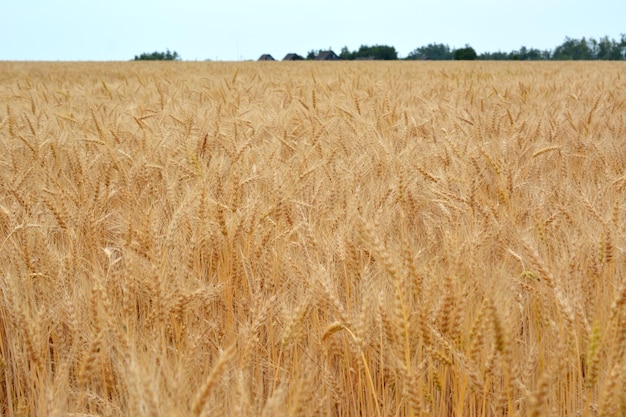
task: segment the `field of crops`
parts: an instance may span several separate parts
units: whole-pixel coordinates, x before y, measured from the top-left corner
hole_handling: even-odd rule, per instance
[[[621,63],[368,62],[228,63],[20,63],[0,62],[0,414],[4,416],[499,416],[626,416],[626,113],[626,67]]]

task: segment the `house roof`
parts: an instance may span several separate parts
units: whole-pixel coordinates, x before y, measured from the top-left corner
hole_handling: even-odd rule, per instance
[[[301,56],[295,53],[288,53],[283,59],[283,61],[289,61],[302,60],[305,59]]]
[[[262,61],[275,61],[275,59],[269,54],[264,54],[257,60]]]
[[[317,57],[316,56],[316,60],[337,60],[341,59],[331,50],[327,50],[329,51],[320,51]]]

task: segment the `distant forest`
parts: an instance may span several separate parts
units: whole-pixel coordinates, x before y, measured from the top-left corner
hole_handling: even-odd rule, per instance
[[[552,50],[541,50],[524,46],[509,52],[486,52],[479,54],[468,44],[461,48],[451,48],[448,44],[434,43],[416,48],[403,58],[399,58],[395,47],[386,45],[376,45],[372,46],[362,45],[358,50],[350,51],[347,47],[343,47],[337,58],[344,60],[397,60],[401,59],[408,60],[519,60],[523,61],[546,60],[626,60],[626,34],[621,34],[621,38],[617,40],[605,36],[599,39],[587,38],[577,39],[566,37],[563,43]],[[168,51],[160,52],[145,53],[135,56],[133,60],[179,60],[183,58],[175,51]],[[302,59],[316,59],[323,50],[310,50],[305,58],[292,54]]]
[[[541,50],[524,46],[509,52],[485,52],[478,55],[470,45],[466,45],[462,48],[455,49],[446,44],[434,43],[416,48],[403,59],[408,60],[537,60],[626,60],[626,35],[622,34],[619,40],[611,39],[606,36],[599,39],[587,38],[577,39],[566,37],[564,42],[551,50]],[[363,45],[356,51],[351,51],[345,46],[339,55],[341,59],[349,60],[369,58],[384,60],[393,60],[400,59],[394,47],[382,45],[370,46]],[[312,55],[310,51],[308,57]]]

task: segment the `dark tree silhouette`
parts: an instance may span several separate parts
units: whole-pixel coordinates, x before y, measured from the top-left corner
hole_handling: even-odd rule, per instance
[[[454,60],[476,60],[477,58],[477,54],[475,50],[470,46],[466,44],[465,48],[456,49],[453,53]]]
[[[418,48],[409,53],[406,59],[411,60],[453,60],[453,55],[452,51],[448,45],[432,43]]]
[[[135,55],[134,60],[164,60],[168,61],[179,60],[181,59],[180,55],[175,51],[171,52],[168,48],[165,52],[157,52],[157,51],[150,53],[143,53],[140,55]]]
[[[384,45],[375,45],[373,46],[361,45],[359,50],[352,52],[345,46],[343,47],[339,56],[341,59],[348,60],[362,59],[367,58],[377,60],[398,60],[398,54],[395,48],[396,47]]]

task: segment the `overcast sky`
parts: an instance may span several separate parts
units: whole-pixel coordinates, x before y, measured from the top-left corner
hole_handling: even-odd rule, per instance
[[[394,46],[402,58],[417,47],[433,43],[443,43],[455,48],[469,44],[478,52],[512,51],[522,46],[551,49],[561,44],[567,36],[574,38],[607,36],[617,40],[626,32],[626,0],[471,0],[412,1],[408,0],[262,0],[25,0],[0,0],[0,60],[128,60],[143,52],[164,51],[168,48],[179,53],[186,60],[231,60],[254,59],[267,52],[279,60],[289,51],[305,55],[309,50],[333,48],[338,54],[343,46],[355,51],[361,44],[372,45],[377,44]]]

